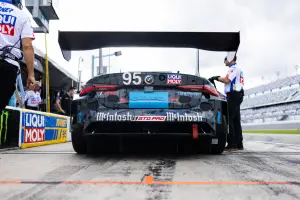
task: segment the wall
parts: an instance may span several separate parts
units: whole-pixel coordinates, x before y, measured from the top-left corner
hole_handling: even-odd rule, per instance
[[[19,139],[20,127],[18,126],[20,122],[21,109],[13,108],[9,107],[0,113],[0,149],[6,148],[17,147],[19,143]]]
[[[293,129],[297,130],[300,129],[300,121],[298,120],[294,120],[296,121],[278,121],[266,123],[256,123],[246,124],[242,124],[242,128],[245,130],[274,130],[279,129],[284,130]]]
[[[55,114],[36,111],[24,109],[15,108],[7,106],[0,116],[0,149],[13,147],[17,147],[26,148],[52,144],[63,143],[71,140],[70,132],[70,117]]]

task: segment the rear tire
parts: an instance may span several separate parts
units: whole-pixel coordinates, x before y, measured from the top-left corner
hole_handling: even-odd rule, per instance
[[[217,138],[218,140],[218,144],[214,145],[216,144],[212,144],[211,150],[211,154],[218,155],[223,153],[225,149],[226,144],[226,140],[225,139],[225,143],[223,139],[219,138]]]
[[[73,130],[71,134],[73,148],[76,153],[81,154],[86,154],[87,152],[87,141],[85,137],[83,137],[83,127],[82,129],[80,125],[77,125]]]
[[[216,135],[218,136],[215,138],[213,137],[212,139],[218,139],[218,144],[211,144],[211,154],[213,154],[218,155],[223,153],[225,149],[227,140],[228,131],[226,123],[226,121],[223,116],[223,123],[222,121],[223,129],[218,129]]]

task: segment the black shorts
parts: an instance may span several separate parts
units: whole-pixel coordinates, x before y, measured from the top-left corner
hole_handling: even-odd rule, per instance
[[[0,60],[0,112],[2,112],[8,104],[9,101],[13,94],[16,89],[16,82],[18,71],[18,67],[3,60]]]

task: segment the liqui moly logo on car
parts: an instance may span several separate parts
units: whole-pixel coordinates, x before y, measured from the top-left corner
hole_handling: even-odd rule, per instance
[[[15,32],[15,26],[17,18],[15,16],[4,14],[0,14],[0,33],[6,35],[14,36]]]
[[[33,113],[25,113],[25,118],[24,137],[24,143],[30,143],[41,142],[45,141],[45,116]]]
[[[178,74],[168,74],[167,80],[167,84],[182,84],[182,76]]]

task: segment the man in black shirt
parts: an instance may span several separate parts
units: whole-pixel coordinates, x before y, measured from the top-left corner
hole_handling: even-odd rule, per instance
[[[68,93],[63,94],[57,99],[56,104],[58,108],[59,114],[69,116],[71,115],[71,106],[74,94],[75,87],[70,87],[67,92]]]

